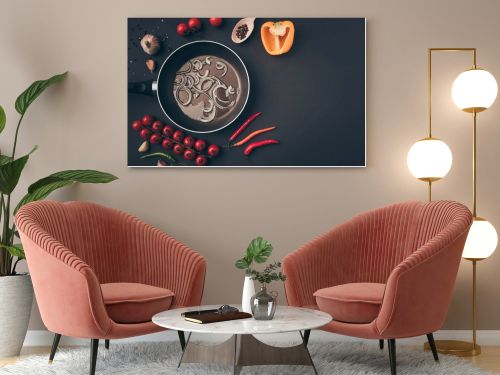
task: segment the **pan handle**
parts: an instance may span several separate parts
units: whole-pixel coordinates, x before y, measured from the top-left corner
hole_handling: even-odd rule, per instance
[[[145,81],[141,82],[129,82],[128,85],[128,92],[131,93],[143,94],[153,96],[153,92],[155,92],[157,88],[157,82],[153,81]]]

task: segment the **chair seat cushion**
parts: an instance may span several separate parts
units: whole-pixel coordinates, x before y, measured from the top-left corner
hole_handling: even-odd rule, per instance
[[[350,323],[370,323],[377,317],[381,306],[385,288],[385,284],[375,283],[348,283],[318,290],[314,294],[317,304],[321,311],[331,314],[334,320]]]
[[[108,283],[101,284],[101,288],[105,305],[109,316],[113,320],[118,323],[140,323],[149,322],[155,314],[169,309],[172,303],[174,293],[168,289],[137,283]]]

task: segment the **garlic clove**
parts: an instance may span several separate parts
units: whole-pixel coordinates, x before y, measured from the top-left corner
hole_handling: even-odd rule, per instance
[[[155,70],[156,66],[156,64],[154,60],[153,59],[150,59],[146,60],[146,65],[148,69],[151,73]]]
[[[148,141],[144,141],[140,146],[138,149],[139,152],[144,153],[142,152],[147,152],[149,149],[149,143]]]
[[[169,165],[164,161],[160,159],[157,162],[157,166],[160,167],[164,167]]]
[[[160,40],[154,35],[151,34],[147,34],[142,37],[140,44],[146,54],[150,55],[154,55],[159,51],[160,47]]]

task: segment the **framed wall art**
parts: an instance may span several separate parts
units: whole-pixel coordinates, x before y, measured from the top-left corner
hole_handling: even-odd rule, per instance
[[[146,166],[196,167],[362,167],[366,165],[366,23],[364,18],[234,18],[128,18],[128,165],[133,167]]]

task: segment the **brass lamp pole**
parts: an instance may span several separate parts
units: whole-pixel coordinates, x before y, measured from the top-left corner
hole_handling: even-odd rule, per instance
[[[428,189],[428,200],[432,201],[432,184],[445,176],[450,170],[452,162],[452,156],[451,151],[445,143],[437,138],[433,137],[432,128],[432,51],[435,49],[428,49],[428,132],[427,137],[420,140],[413,144],[408,153],[407,161],[408,167],[415,178],[427,183]]]
[[[481,354],[481,347],[476,343],[477,320],[477,269],[477,262],[486,258],[481,258],[469,257],[464,259],[466,259],[472,262],[473,270],[473,275],[472,298],[473,302],[472,309],[472,348],[467,345],[462,347],[466,354],[462,356],[473,356]],[[472,151],[473,157],[472,168],[473,182],[472,186],[473,194],[473,208],[472,212],[474,220],[485,220],[477,216],[477,109],[472,110],[473,122],[473,142]],[[476,54],[474,54],[474,69],[476,66]]]
[[[432,137],[432,56],[433,52],[472,52],[473,56],[473,68],[477,67],[476,66],[476,48],[429,48],[428,51],[428,135],[427,140],[438,140]],[[420,180],[428,182],[428,198],[429,202],[432,201],[432,183],[440,179],[435,177],[428,177],[424,178],[419,178]]]
[[[430,48],[428,52],[429,60],[429,76],[428,80],[429,86],[428,98],[429,116],[429,133],[432,125],[431,106],[431,59],[433,51],[446,52],[471,52],[473,60],[472,68],[462,73],[455,81],[452,91],[452,95],[456,105],[462,110],[472,114],[473,122],[472,169],[473,204],[472,211],[474,220],[466,242],[463,255],[464,259],[470,260],[473,267],[472,282],[472,343],[454,340],[436,340],[436,346],[439,353],[461,356],[474,356],[481,353],[481,349],[476,341],[477,319],[477,302],[476,271],[477,261],[487,258],[495,250],[497,242],[497,235],[493,226],[486,220],[477,216],[477,113],[485,110],[495,101],[497,90],[496,81],[490,73],[478,68],[476,64],[477,52],[475,48]],[[425,343],[424,348],[429,351],[429,345]],[[485,91],[486,95],[481,96],[481,90]],[[429,193],[429,201],[431,198],[431,193]],[[431,189],[431,181],[428,188]]]

